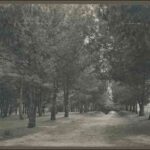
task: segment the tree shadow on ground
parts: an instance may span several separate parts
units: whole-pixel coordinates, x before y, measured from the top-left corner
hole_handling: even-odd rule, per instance
[[[29,135],[33,135],[32,134],[40,132],[40,131],[45,129],[45,126],[51,126],[56,123],[54,121],[50,121],[50,120],[49,118],[49,122],[47,122],[46,124],[45,119],[47,119],[47,116],[37,117],[36,126],[37,127],[31,128],[27,128],[27,121],[28,123],[27,119],[21,120],[20,121],[17,117],[13,117],[13,116],[5,119],[1,119],[0,122],[1,123],[0,130],[0,141],[5,140],[17,138]]]
[[[0,141],[5,140],[16,138],[17,138],[28,135],[33,134],[39,132],[39,127],[32,128],[32,129],[25,127],[18,127],[16,128],[10,128],[4,129],[0,129]]]

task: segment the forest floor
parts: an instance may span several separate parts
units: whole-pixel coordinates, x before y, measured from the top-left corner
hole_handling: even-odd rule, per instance
[[[37,117],[37,127],[30,129],[26,128],[28,120],[20,120],[15,116],[10,117],[4,119],[0,119],[0,146],[88,146],[92,147],[96,146],[105,147],[143,147],[150,146],[150,120],[144,117],[140,117],[136,114],[124,111],[119,113],[113,112],[106,114],[99,112],[91,112],[84,114],[74,113],[70,113],[70,118],[64,118],[62,113],[57,113],[57,121],[50,121],[49,116],[50,115],[46,115],[42,117]]]

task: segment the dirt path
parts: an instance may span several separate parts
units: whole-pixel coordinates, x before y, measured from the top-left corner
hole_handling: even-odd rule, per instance
[[[113,146],[117,146],[121,147],[125,146],[150,146],[150,122],[144,118],[140,118],[133,114],[127,113],[126,112],[120,115],[114,112],[106,115],[102,113],[89,113],[81,115],[80,114],[72,113],[69,118],[60,118],[53,123],[47,122],[39,126],[39,131],[35,133],[16,138],[11,139],[3,141],[0,141],[0,146],[107,146],[105,147]]]

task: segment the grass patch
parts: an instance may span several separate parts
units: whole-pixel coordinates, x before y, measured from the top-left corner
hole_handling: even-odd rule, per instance
[[[104,137],[109,139],[107,140],[116,140],[121,138],[127,135],[128,132],[125,132],[128,130],[126,128],[128,127],[125,125],[118,125],[116,126],[107,126],[103,128],[103,135],[106,136]]]
[[[40,117],[37,116],[36,121],[36,127],[34,128],[27,128],[28,120],[26,117],[24,120],[20,120],[18,116],[13,115],[6,118],[0,118],[0,140],[4,140],[14,138],[16,138],[32,134],[39,132],[44,129],[45,126],[49,126],[58,125],[61,120],[61,119],[65,119],[63,118],[57,118],[57,120],[55,121],[51,121],[50,119],[50,115],[48,114],[45,115]],[[62,129],[60,130],[63,130],[63,134],[65,132],[66,128],[65,130]],[[65,120],[69,120],[69,118],[68,118]]]
[[[20,137],[31,134],[35,133],[41,130],[40,125],[41,127],[44,123],[46,117],[45,116],[43,117],[37,117],[37,123],[36,121],[37,126],[34,128],[30,128],[32,129],[27,128],[28,120],[26,117],[24,120],[19,120],[19,117],[17,116],[9,116],[11,117],[4,118],[0,118],[0,140],[4,140],[14,138]]]

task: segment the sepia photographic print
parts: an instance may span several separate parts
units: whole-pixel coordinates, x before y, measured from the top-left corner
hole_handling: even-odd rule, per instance
[[[31,148],[36,147],[63,148],[61,147],[84,148],[150,148],[150,2],[145,3],[137,2],[132,3],[128,2],[99,2],[95,3],[90,2],[76,3],[44,3],[26,2],[20,3],[14,2],[0,3],[0,147],[27,147]]]

